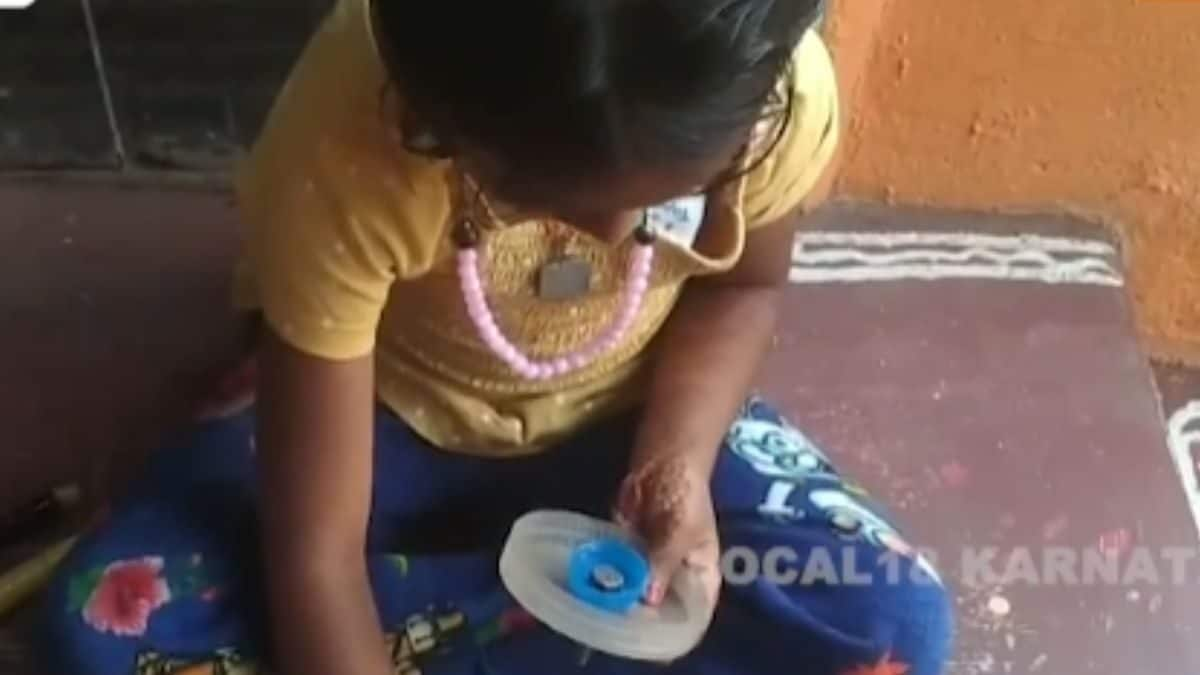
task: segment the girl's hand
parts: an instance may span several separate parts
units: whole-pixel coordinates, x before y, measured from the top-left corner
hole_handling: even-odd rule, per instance
[[[675,575],[685,567],[698,576],[707,595],[710,609],[715,606],[721,583],[719,564],[719,543],[708,475],[682,456],[652,459],[635,467],[622,484],[618,498],[616,512],[616,519],[646,542],[652,567],[652,579],[646,599],[647,604],[656,605],[662,601]]]

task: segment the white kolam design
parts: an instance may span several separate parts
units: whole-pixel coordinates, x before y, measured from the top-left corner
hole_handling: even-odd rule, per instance
[[[1104,241],[1035,235],[995,235],[960,232],[847,232],[813,231],[800,233],[795,240],[790,280],[797,284],[912,280],[979,279],[1119,287],[1125,284],[1117,265],[1117,253],[1113,246]]]
[[[1200,448],[1200,400],[1193,400],[1176,411],[1168,421],[1168,444],[1171,456],[1181,481],[1193,520],[1200,536],[1200,480],[1196,458],[1193,453],[1193,449]]]

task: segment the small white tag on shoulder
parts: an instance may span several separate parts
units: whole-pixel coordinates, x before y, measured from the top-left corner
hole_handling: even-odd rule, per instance
[[[694,244],[706,214],[706,198],[703,194],[679,198],[650,208],[647,212],[648,225],[660,236],[670,240],[684,248],[691,248]]]

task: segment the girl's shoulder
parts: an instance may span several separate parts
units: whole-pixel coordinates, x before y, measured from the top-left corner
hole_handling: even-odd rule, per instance
[[[394,248],[388,252],[418,266],[440,233],[428,225],[439,221],[449,202],[448,164],[407,151],[401,132],[401,103],[390,86],[374,39],[369,12],[369,0],[338,0],[303,50],[279,92],[248,156],[237,169],[236,188],[251,228],[269,228],[286,216],[289,220],[278,227],[371,227],[382,246]],[[298,210],[314,214],[303,223],[294,222]]]
[[[775,222],[793,212],[800,206],[833,160],[841,135],[841,118],[838,83],[834,63],[825,42],[816,30],[809,30],[794,52],[789,76],[781,86],[781,93],[791,104],[785,113],[786,127],[767,157],[759,163],[747,178],[744,208],[747,225],[751,228]]]
[[[235,190],[245,232],[242,257],[234,279],[235,301],[245,309],[259,309],[279,334],[306,353],[332,359],[347,359],[366,355],[374,348],[379,318],[395,280],[423,275],[437,259],[445,242],[451,192],[448,165],[408,152],[398,133],[398,103],[388,96],[383,66],[372,43],[365,0],[340,0],[306,46],[281,89],[252,149],[236,171]]]

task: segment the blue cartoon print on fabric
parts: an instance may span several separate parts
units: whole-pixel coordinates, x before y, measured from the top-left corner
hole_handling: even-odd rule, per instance
[[[827,456],[799,430],[792,426],[770,407],[759,399],[753,398],[746,403],[737,419],[732,425],[726,443],[734,453],[749,463],[761,474],[772,478],[790,480],[801,480],[813,477],[837,478],[837,473]]]

